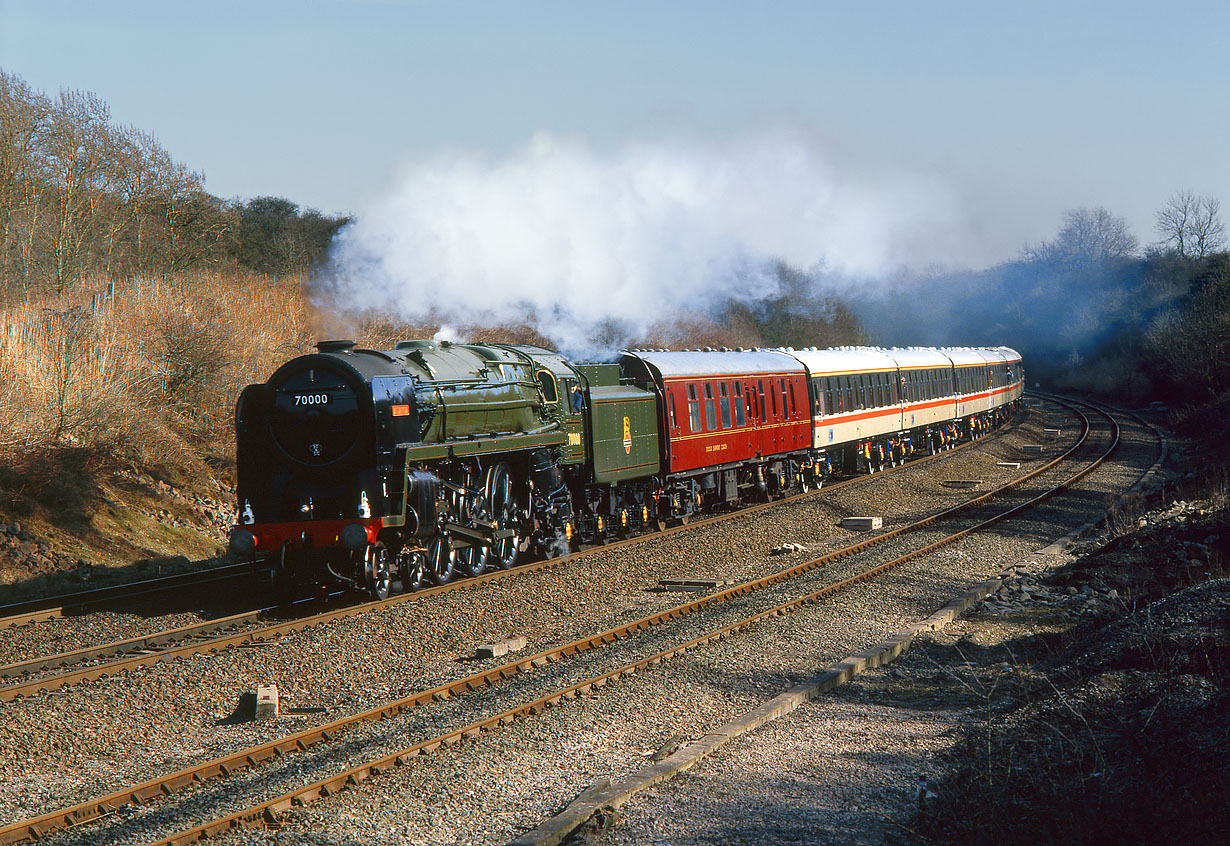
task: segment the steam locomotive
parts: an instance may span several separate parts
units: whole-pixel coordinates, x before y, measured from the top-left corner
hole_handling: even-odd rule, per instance
[[[386,351],[358,349],[352,341],[329,341],[281,366],[265,383],[245,387],[236,408],[239,522],[229,536],[233,552],[265,562],[284,592],[333,581],[364,590],[376,597],[512,565],[521,554],[560,555],[575,546],[687,521],[696,513],[819,487],[832,472],[875,472],[920,451],[935,452],[998,423],[1019,402],[1025,379],[1020,355],[1009,348],[871,348],[744,350],[628,350],[614,363],[572,363],[553,351],[531,346],[415,340]]]

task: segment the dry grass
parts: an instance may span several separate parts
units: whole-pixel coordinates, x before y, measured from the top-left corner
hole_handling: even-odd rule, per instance
[[[198,273],[166,280],[133,278],[111,285],[101,282],[74,296],[47,296],[0,306],[0,462],[20,464],[63,448],[93,450],[133,464],[163,466],[172,471],[198,466],[202,459],[225,458],[233,454],[231,416],[235,399],[244,385],[266,378],[274,366],[310,347],[316,318],[298,280],[275,282],[246,275]]]

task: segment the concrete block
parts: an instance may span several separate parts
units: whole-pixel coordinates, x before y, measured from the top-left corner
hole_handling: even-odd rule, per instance
[[[1041,455],[1043,452],[1043,446],[1039,444],[1027,444],[1021,446],[1022,452],[1026,455]]]
[[[946,487],[958,489],[969,489],[977,487],[981,484],[981,480],[972,480],[967,479],[963,480],[942,480],[940,484]]]
[[[520,637],[513,638],[496,643],[483,645],[477,648],[476,653],[476,658],[486,658],[501,657],[511,652],[515,652],[525,648],[527,644],[526,638]]]
[[[863,531],[879,529],[883,528],[883,517],[847,517],[842,519],[841,524],[842,528],[858,531]]]
[[[279,694],[276,685],[257,685],[256,692],[255,719],[260,720],[277,719],[279,712]]]
[[[707,580],[703,579],[685,580],[664,579],[659,582],[658,590],[665,592],[698,593],[705,593],[733,585],[737,581],[730,579],[719,579]]]
[[[1003,467],[1009,469],[1019,469],[1020,465],[1020,462],[1003,461],[997,462],[997,466]]]
[[[1043,430],[1043,435],[1051,439],[1058,439],[1061,435],[1061,429],[1057,428],[1047,428]]]

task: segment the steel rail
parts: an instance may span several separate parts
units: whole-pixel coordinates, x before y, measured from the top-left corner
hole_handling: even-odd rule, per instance
[[[520,565],[507,571],[499,570],[415,592],[404,593],[381,600],[367,602],[247,632],[190,643],[154,652],[133,655],[102,664],[0,687],[0,703],[49,691],[80,682],[97,680],[170,659],[217,652],[239,645],[256,645],[314,625],[456,590],[483,585],[489,582],[560,566],[597,553],[637,544],[702,526],[713,525],[818,495],[821,491],[817,489],[693,521],[648,534],[629,537],[603,545],[593,546],[568,555]],[[55,666],[65,666],[105,655],[114,655],[193,636],[211,625],[207,623],[77,650],[0,667],[0,679]],[[986,440],[988,434],[947,450],[926,456],[881,473],[915,466]],[[831,486],[825,492],[868,480],[872,476],[856,476]],[[234,617],[254,617],[273,609],[262,609]]]
[[[0,606],[0,628],[14,628],[36,622],[56,620],[98,605],[118,602],[158,593],[181,590],[188,587],[212,584],[250,576],[252,571],[251,564],[226,565],[190,573],[184,573],[137,582],[131,582],[67,594],[60,594]]]
[[[349,769],[231,814],[151,842],[149,846],[182,846],[235,830],[276,825],[280,813],[324,799],[397,767],[407,765],[415,758],[504,726],[518,719],[542,712],[546,708],[597,690],[703,646],[744,631],[769,617],[780,616],[819,601],[847,588],[1002,521],[1067,489],[1096,469],[1119,447],[1119,425],[1107,414],[1113,433],[1111,445],[1095,460],[1076,474],[1032,498],[986,520],[892,560],[798,598],[662,651],[460,728],[365,762]],[[1089,432],[1086,418],[1085,436]],[[1022,479],[1007,487],[1015,487]],[[1042,467],[1031,475],[1043,472]]]
[[[847,557],[906,532],[926,526],[1017,487],[1072,456],[1088,438],[1088,421],[1084,418],[1081,438],[1065,453],[1013,482],[910,524],[756,580],[749,581],[586,638],[581,639],[395,700],[350,716],[155,779],[70,807],[0,829],[0,844],[19,842],[70,826],[80,825],[131,804],[144,804],[160,796],[172,794],[217,777],[227,776],[328,740],[349,727],[394,716],[411,709],[469,693],[538,668],[625,639],[638,632],[673,621],[710,606],[755,592]],[[811,596],[817,599],[868,578],[933,548],[935,544],[821,589]],[[750,619],[754,621],[783,610],[775,609]]]
[[[219,618],[202,623],[184,626],[94,646],[89,646],[57,654],[37,657],[0,666],[0,678],[12,678],[41,670],[75,665],[92,659],[142,651],[179,641],[232,628],[247,623],[256,623],[268,608]]]

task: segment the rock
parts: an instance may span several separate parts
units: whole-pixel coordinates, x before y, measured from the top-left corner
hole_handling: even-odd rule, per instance
[[[795,543],[786,543],[771,549],[771,554],[775,555],[790,554],[796,553],[807,549],[803,545]]]

